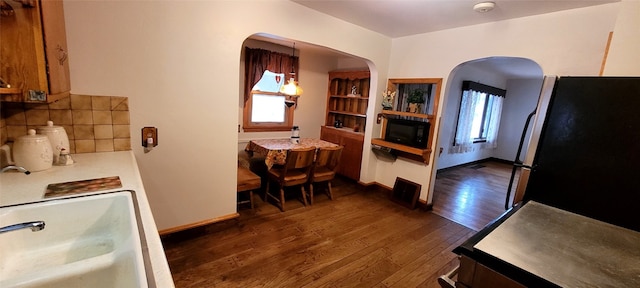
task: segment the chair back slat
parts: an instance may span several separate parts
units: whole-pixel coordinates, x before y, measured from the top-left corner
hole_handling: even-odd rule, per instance
[[[320,148],[317,154],[316,158],[315,167],[326,167],[330,170],[335,170],[339,164],[341,155],[344,147],[342,146],[335,147]]]
[[[287,155],[286,164],[285,164],[287,169],[299,169],[303,168],[310,167],[313,163],[315,152],[315,147],[310,147],[310,148],[290,150]]]

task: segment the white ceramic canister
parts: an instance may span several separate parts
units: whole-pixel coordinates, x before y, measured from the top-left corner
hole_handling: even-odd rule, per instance
[[[44,135],[37,135],[34,129],[28,129],[28,135],[17,137],[13,145],[13,159],[18,166],[21,166],[32,172],[40,171],[48,169],[52,167],[53,159],[53,150],[48,137]]]
[[[61,126],[54,126],[52,121],[47,121],[47,126],[42,126],[37,128],[37,134],[45,135],[49,138],[53,151],[53,162],[58,163],[59,159],[60,151],[64,148],[67,152],[70,151],[70,146],[68,137],[65,129]]]

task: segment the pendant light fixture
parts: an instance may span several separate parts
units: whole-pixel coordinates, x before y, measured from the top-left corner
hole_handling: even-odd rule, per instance
[[[299,87],[296,82],[295,79],[294,61],[293,60],[295,57],[295,41],[293,44],[292,59],[291,63],[292,65],[290,75],[290,77],[287,83],[280,88],[280,92],[289,96],[295,97],[299,97],[303,92],[302,88]]]

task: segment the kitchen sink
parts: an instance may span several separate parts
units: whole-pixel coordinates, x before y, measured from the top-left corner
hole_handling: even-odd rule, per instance
[[[0,207],[0,227],[32,221],[44,221],[45,227],[40,231],[22,229],[0,234],[0,245],[2,252],[0,259],[0,287],[147,287],[147,274],[145,269],[144,240],[139,231],[139,222],[136,211],[135,193],[130,190],[54,199],[12,206]]]

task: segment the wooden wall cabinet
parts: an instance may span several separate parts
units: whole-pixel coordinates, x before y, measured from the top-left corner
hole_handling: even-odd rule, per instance
[[[392,110],[382,110],[382,121],[381,138],[376,138],[372,139],[372,144],[390,148],[399,156],[427,163],[429,162],[432,151],[432,146],[435,128],[435,121],[437,118],[437,114],[442,82],[442,78],[410,78],[406,79],[388,79],[388,91],[396,91]],[[393,117],[422,121],[427,121],[431,123],[426,148],[422,149],[390,142],[384,140],[385,138],[387,119]],[[419,105],[420,107],[417,112],[409,112],[409,94],[416,89],[425,90],[424,101]]]
[[[360,176],[364,139],[364,135],[369,97],[370,79],[370,71],[331,71],[329,77],[325,126],[321,126],[321,139],[330,142],[344,146],[339,168],[338,173],[351,179],[358,181]]]
[[[5,1],[13,10],[12,15],[3,15],[0,20],[0,78],[12,86],[0,88],[0,94],[2,101],[13,102],[43,102],[50,103],[70,95],[69,65],[65,30],[63,4],[63,0],[38,0],[36,1],[25,1],[29,5],[24,5],[19,1]]]

